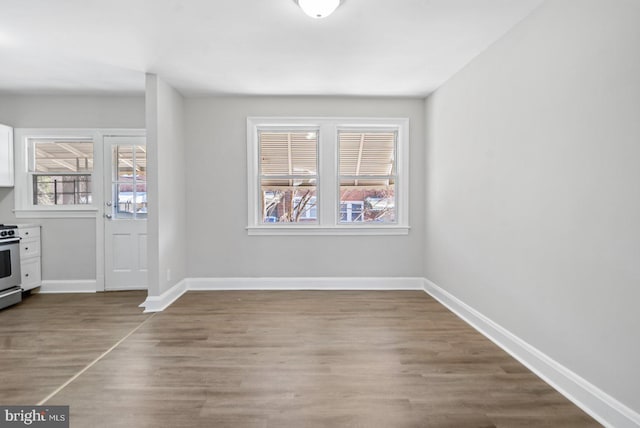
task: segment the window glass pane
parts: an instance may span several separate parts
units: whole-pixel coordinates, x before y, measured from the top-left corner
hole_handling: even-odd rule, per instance
[[[146,147],[138,145],[140,146],[136,146],[136,174],[138,180],[146,181],[147,162],[147,158]]]
[[[317,175],[317,151],[318,131],[290,132],[275,132],[259,131],[260,158],[260,175],[264,176],[285,175]]]
[[[114,174],[113,181],[131,181],[133,176],[134,170],[133,158],[134,146],[122,144],[113,146],[114,166]]]
[[[263,180],[261,188],[262,220],[263,223],[289,223],[293,222],[302,223],[317,223],[317,212],[315,180],[300,180],[292,185],[278,180]]]
[[[131,179],[135,171],[138,180],[146,180],[146,148],[143,146],[135,146],[127,144],[113,145],[113,164],[115,164],[113,181],[126,181]],[[135,151],[135,161],[134,158],[134,149]]]
[[[147,219],[147,185],[146,181],[136,181],[136,198],[135,202],[136,218],[139,219]]]
[[[396,223],[395,181],[392,179],[368,180],[341,180],[340,185],[340,223],[351,223],[355,222],[366,223]]]
[[[40,173],[68,173],[89,172],[93,171],[93,143],[90,141],[61,141],[43,140],[41,141],[33,141],[33,156],[34,162],[32,167],[32,171]]]
[[[92,203],[91,188],[91,175],[33,175],[33,205],[83,205]]]
[[[146,182],[137,181],[135,186],[136,190],[134,193],[133,183],[122,183],[113,185],[113,191],[114,193],[113,200],[118,202],[115,204],[114,215],[115,218],[147,218],[147,212],[146,187]]]
[[[114,184],[114,201],[118,201],[115,205],[115,218],[130,218],[134,217],[135,209],[133,183],[122,183],[120,184]]]
[[[345,176],[384,176],[395,175],[396,132],[349,132],[341,131],[339,134],[340,175]]]
[[[115,218],[128,218],[145,219],[147,215],[146,168],[146,147],[141,145],[123,144],[113,145],[112,151],[113,167],[113,194],[112,198],[114,207],[113,214]]]

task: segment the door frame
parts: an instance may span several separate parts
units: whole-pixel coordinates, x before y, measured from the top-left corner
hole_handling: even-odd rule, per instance
[[[94,191],[96,204],[99,207],[96,216],[96,292],[105,292],[105,285],[106,281],[105,270],[105,204],[106,198],[104,180],[106,174],[111,172],[105,170],[105,159],[103,159],[103,154],[105,149],[105,145],[104,141],[105,137],[146,137],[146,129],[117,129],[107,130],[100,133],[100,142],[99,140],[101,164],[100,168],[102,172],[99,178],[100,183],[95,183],[96,189],[99,185],[99,193]]]

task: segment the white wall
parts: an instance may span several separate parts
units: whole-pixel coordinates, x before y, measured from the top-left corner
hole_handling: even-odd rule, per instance
[[[640,228],[640,2],[631,0],[550,0],[433,94],[427,102],[428,147],[427,152],[426,277],[623,403],[640,412]]]
[[[144,96],[48,96],[0,94],[0,122],[18,128],[144,128]],[[63,280],[96,279],[96,227],[94,219],[16,219],[13,213],[14,205],[13,188],[0,188],[0,223],[37,223],[42,225],[42,275],[44,280]]]
[[[64,95],[27,95],[5,94],[0,93],[0,121],[17,128],[144,128],[144,96],[92,96],[86,95],[80,96]]]
[[[422,166],[424,138],[424,102],[417,99],[375,99],[304,97],[213,97],[187,100],[187,170],[188,236],[188,277],[317,277],[346,276],[421,277],[424,236],[423,219],[424,170]],[[248,236],[247,231],[246,116],[343,116],[410,117],[410,219],[411,230],[408,236],[368,236],[364,237],[330,236]]]
[[[148,165],[148,197],[149,213],[148,220],[149,296],[158,296],[186,277],[187,232],[186,217],[187,204],[185,191],[186,183],[184,112],[184,100],[181,94],[154,75],[148,74],[146,86],[146,106]]]

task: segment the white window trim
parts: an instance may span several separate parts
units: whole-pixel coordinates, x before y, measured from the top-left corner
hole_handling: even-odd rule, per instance
[[[247,117],[248,224],[247,229],[249,235],[407,235],[409,231],[409,143],[409,118],[362,118],[340,117]],[[318,222],[314,224],[262,224],[259,209],[259,141],[258,130],[289,130],[299,128],[315,128],[320,130],[318,145],[318,170],[319,182],[317,188],[317,196],[319,203],[317,210]],[[338,130],[378,130],[393,129],[398,131],[396,155],[397,180],[396,187],[396,215],[397,223],[373,225],[369,223],[339,223],[339,196],[337,142]]]
[[[145,129],[107,129],[32,128],[15,128],[14,133],[14,140],[15,172],[14,195],[15,205],[14,213],[17,218],[37,219],[44,218],[95,218],[102,213],[103,197],[103,169],[104,165],[103,152],[103,141],[105,136],[145,136]],[[94,164],[92,174],[92,204],[74,205],[41,206],[33,205],[32,200],[33,185],[30,181],[29,164],[29,140],[40,138],[64,139],[63,138],[92,140],[94,147]]]

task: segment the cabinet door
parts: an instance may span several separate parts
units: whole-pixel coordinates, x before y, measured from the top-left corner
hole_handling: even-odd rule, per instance
[[[21,288],[25,291],[41,286],[42,281],[41,278],[41,273],[40,258],[36,257],[31,259],[23,260],[21,264]]]
[[[20,254],[21,260],[31,257],[40,257],[40,239],[32,239],[30,240],[21,240],[20,245]]]
[[[0,187],[12,187],[14,184],[14,169],[13,146],[13,128],[0,124]]]

